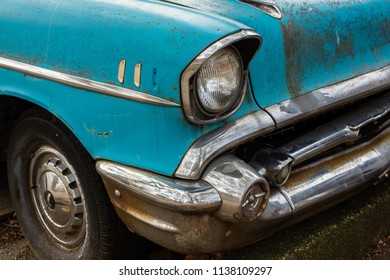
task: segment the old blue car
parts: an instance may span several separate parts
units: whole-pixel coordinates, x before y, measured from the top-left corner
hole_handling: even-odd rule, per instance
[[[123,224],[131,231],[176,252],[197,254],[230,250],[261,239],[348,198],[373,182],[386,178],[390,168],[390,2],[361,0],[113,0],[2,0],[0,4],[0,158],[6,162],[10,194],[18,219],[35,254],[42,259],[86,259],[115,258],[125,242],[133,237]]]

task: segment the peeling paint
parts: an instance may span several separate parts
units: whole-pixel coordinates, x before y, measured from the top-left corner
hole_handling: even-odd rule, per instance
[[[339,57],[353,57],[355,56],[354,47],[354,37],[352,32],[349,32],[348,36],[344,36],[344,38],[341,38],[341,43],[339,37],[339,42],[336,49],[336,56]]]
[[[111,130],[107,132],[100,132],[96,131],[93,129],[89,129],[86,125],[85,123],[84,125],[84,129],[91,134],[95,135],[99,137],[108,137],[112,132]]]
[[[112,134],[112,131],[100,133],[101,132],[97,132],[93,130],[89,130],[89,132],[93,134],[102,137],[100,136],[106,137],[110,135],[111,132]]]

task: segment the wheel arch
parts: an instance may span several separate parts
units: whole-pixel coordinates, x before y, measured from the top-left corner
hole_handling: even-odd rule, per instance
[[[8,131],[9,147],[7,166],[11,198],[20,223],[23,228],[30,245],[38,258],[49,259],[74,259],[117,258],[126,253],[125,249],[132,245],[132,238],[127,239],[129,233],[117,216],[107,194],[100,176],[96,171],[94,160],[76,136],[61,119],[47,109],[29,101],[10,96],[0,96],[1,106],[8,105],[10,111],[14,110],[14,117],[10,119],[13,125]],[[30,173],[42,175],[48,173],[57,175],[62,178],[63,188],[70,191],[62,191],[58,199],[62,203],[62,193],[70,193],[75,194],[68,198],[68,206],[74,205],[72,215],[81,220],[90,216],[83,229],[85,233],[81,232],[74,245],[71,243],[69,248],[62,249],[68,240],[64,238],[63,243],[55,241],[54,237],[65,236],[65,234],[54,234],[48,239],[46,235],[51,230],[43,231],[54,224],[46,223],[44,227],[42,222],[36,222],[48,212],[42,211],[37,214],[37,208],[32,208],[32,190],[37,188],[38,184],[31,185],[31,179],[36,176]],[[42,169],[32,169],[33,163],[44,149],[49,152],[50,160],[42,159],[39,164],[51,166],[51,171]],[[71,224],[68,228],[77,230],[78,223]],[[82,212],[78,212],[84,201],[88,201]],[[59,185],[57,184],[52,188],[55,192]],[[90,233],[98,232],[90,238]],[[58,225],[57,231],[62,231]],[[109,242],[113,239],[119,242]],[[35,168],[40,168],[38,164]]]
[[[41,110],[45,111],[50,114],[54,117],[65,126],[66,126],[70,133],[72,133],[77,139],[77,135],[75,135],[70,127],[69,123],[67,123],[63,117],[57,114],[52,110],[50,110],[46,104],[34,99],[26,99],[19,96],[11,95],[6,95],[0,95],[0,158],[2,161],[6,159],[6,156],[9,139],[14,129],[15,125],[17,121],[23,113],[29,110],[34,107]]]

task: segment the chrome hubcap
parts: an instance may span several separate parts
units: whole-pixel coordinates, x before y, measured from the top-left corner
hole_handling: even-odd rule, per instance
[[[56,150],[50,147],[45,146],[38,149],[32,157],[30,167],[30,182],[33,205],[38,217],[46,232],[49,236],[62,246],[68,249],[73,249],[78,247],[84,239],[86,228],[86,211],[82,192],[75,171],[62,154]]]

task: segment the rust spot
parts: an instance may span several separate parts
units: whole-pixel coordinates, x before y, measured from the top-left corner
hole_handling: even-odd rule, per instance
[[[316,68],[318,64],[325,64],[327,63],[325,47],[325,43],[328,39],[329,35],[325,33],[319,33],[318,30],[305,27],[305,25],[300,22],[296,22],[295,19],[291,19],[286,23],[281,22],[281,24],[284,40],[284,46],[286,62],[285,68],[287,85],[289,92],[292,97],[295,97],[303,93],[305,90],[303,86],[305,80],[311,75],[310,72]]]
[[[389,10],[385,4],[372,4],[365,1],[283,1],[284,5],[281,5],[283,17],[280,23],[284,41],[285,67],[285,72],[287,87],[290,95],[294,97],[301,94],[350,77],[359,73],[366,73],[373,69],[382,67],[388,64],[388,49],[390,30]],[[368,61],[366,57],[369,51],[375,60],[368,63],[359,63],[360,60]]]
[[[293,97],[298,96],[302,89],[301,81],[299,78],[299,74],[303,71],[303,67],[300,60],[298,55],[299,49],[296,48],[299,38],[302,37],[298,30],[294,30],[294,25],[290,20],[287,26],[281,23],[283,33],[285,50],[286,64],[286,73],[287,85],[289,92]]]
[[[372,141],[350,149],[330,157],[324,159],[318,162],[318,164],[310,165],[294,171],[285,185],[285,188],[290,191],[303,186],[306,186],[322,177],[324,181],[328,176],[333,176],[340,172],[350,170],[353,166],[357,166],[362,163],[362,159],[367,158],[368,155],[372,156],[378,156],[378,152],[375,147],[383,145],[388,142],[390,132],[385,132]]]
[[[350,32],[348,37],[344,38],[338,38],[338,40],[340,40],[339,44],[336,50],[336,56],[341,58],[347,56],[353,57],[355,56],[354,49],[354,39],[353,34],[354,33]]]
[[[105,137],[109,136],[112,131],[100,133],[101,132],[97,132],[93,130],[89,130],[89,132],[96,135],[100,137],[102,136]]]
[[[37,55],[33,57],[27,57],[26,55],[22,54],[11,54],[7,52],[4,52],[0,51],[0,57],[6,58],[33,65],[37,65],[38,64],[44,60],[44,58],[38,55]]]
[[[85,126],[87,125],[84,125],[84,129],[88,132],[99,137],[108,137],[112,132],[111,130],[107,132],[98,132],[93,129],[89,129]]]

